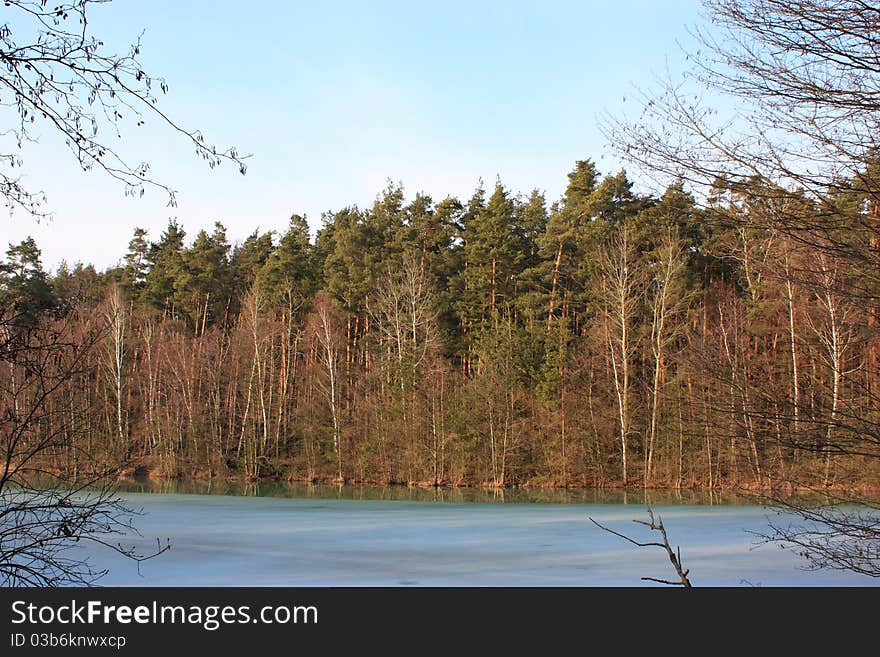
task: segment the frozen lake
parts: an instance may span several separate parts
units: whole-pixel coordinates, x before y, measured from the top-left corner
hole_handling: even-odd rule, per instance
[[[255,497],[218,495],[125,493],[123,498],[146,514],[135,520],[143,538],[125,540],[126,545],[136,543],[146,550],[156,546],[156,538],[171,539],[171,550],[139,566],[108,552],[94,552],[94,565],[111,569],[101,585],[146,586],[659,586],[639,579],[644,576],[675,579],[664,551],[656,548],[637,548],[591,524],[588,517],[639,540],[657,540],[657,534],[631,521],[646,518],[645,506],[638,503],[490,503],[390,500]],[[776,513],[757,505],[660,505],[653,509],[662,516],[672,544],[681,546],[682,559],[694,586],[828,586],[877,585],[876,580],[843,572],[803,570],[804,561],[792,551],[761,543],[750,531],[761,531]]]

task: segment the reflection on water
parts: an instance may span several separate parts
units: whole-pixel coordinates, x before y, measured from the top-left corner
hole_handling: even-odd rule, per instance
[[[313,485],[301,483],[269,482],[247,483],[232,481],[198,481],[125,479],[119,481],[119,490],[123,492],[181,494],[227,495],[261,497],[439,502],[578,504],[701,505],[761,504],[754,496],[725,492],[698,490],[643,491],[603,489],[535,489],[427,488],[400,486],[335,485]]]

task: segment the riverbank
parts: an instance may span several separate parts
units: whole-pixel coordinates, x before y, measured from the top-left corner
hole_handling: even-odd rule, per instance
[[[694,505],[766,505],[766,497],[747,490],[716,490],[705,488],[677,489],[572,488],[482,487],[428,487],[397,485],[349,484],[332,484],[274,481],[245,482],[232,479],[195,480],[122,477],[117,482],[118,491],[129,493],[219,495],[258,497],[433,502],[466,503],[536,503],[569,504]],[[829,497],[803,491],[797,495],[781,496],[785,499],[811,500],[821,504],[833,502]]]
[[[783,497],[844,497],[861,496],[873,499],[880,498],[880,478],[872,478],[863,472],[824,483],[820,473],[806,469],[796,475],[789,473],[784,477],[755,476],[744,472],[717,474],[710,481],[706,478],[655,478],[646,483],[641,477],[632,477],[626,487],[622,480],[606,476],[563,482],[551,477],[533,477],[517,483],[505,483],[490,481],[412,481],[400,478],[351,477],[343,480],[327,475],[294,475],[288,463],[270,464],[259,477],[248,476],[235,467],[222,466],[213,471],[181,464],[169,469],[156,460],[145,459],[121,469],[119,480],[138,489],[176,490],[180,488],[204,491],[231,489],[245,491],[256,489],[270,490],[326,488],[339,489],[344,487],[414,492],[425,491],[424,497],[428,499],[457,492],[466,497],[477,491],[482,496],[496,498],[522,491],[536,495],[573,494],[578,492],[623,497],[646,494],[679,497],[685,496],[750,498]]]

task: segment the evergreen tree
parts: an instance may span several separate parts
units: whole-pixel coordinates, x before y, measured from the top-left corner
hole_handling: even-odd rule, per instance
[[[148,271],[141,294],[142,301],[158,309],[174,312],[174,302],[175,282],[182,272],[182,255],[184,244],[185,233],[182,227],[174,220],[170,220],[168,226],[161,236],[158,242],[151,243],[147,253]]]
[[[14,313],[16,317],[15,322],[27,325],[34,323],[40,315],[57,307],[57,300],[41,262],[41,252],[32,237],[28,237],[17,245],[10,244],[6,252],[6,260],[0,264],[0,305],[5,311]]]
[[[310,300],[320,286],[320,275],[315,263],[314,250],[310,242],[308,225],[305,217],[294,213],[290,219],[288,229],[259,272],[258,277],[262,291],[271,302],[281,301],[289,291],[295,293],[300,300]]]
[[[113,278],[113,271],[108,272],[108,275],[101,276],[92,264],[85,265],[79,261],[72,268],[66,261],[62,261],[50,282],[53,289],[53,293],[59,304],[59,308],[65,312],[79,304],[90,306],[97,305],[104,296],[104,289],[108,278]]]
[[[376,256],[368,253],[371,247],[369,232],[366,227],[364,213],[356,207],[350,207],[335,213],[325,215],[324,240],[322,246],[326,251],[323,270],[323,276],[327,290],[348,313],[357,313],[362,306],[374,284],[370,265]]]
[[[127,252],[124,259],[120,279],[121,286],[131,298],[138,298],[145,287],[147,275],[149,271],[150,245],[147,239],[147,230],[137,227],[132,238],[129,243]]]
[[[568,175],[568,184],[561,204],[556,206],[548,219],[545,232],[539,237],[538,243],[543,251],[543,262],[536,264],[537,273],[532,275],[544,281],[543,288],[546,292],[546,311],[548,320],[568,314],[572,291],[576,284],[583,282],[583,277],[577,280],[582,271],[586,254],[589,250],[587,225],[591,222],[598,175],[596,167],[589,159],[575,162],[575,167]]]
[[[206,326],[222,320],[228,314],[229,304],[232,292],[232,284],[229,259],[230,246],[227,240],[226,231],[223,225],[217,222],[211,235],[203,230],[198,233],[191,247],[184,249],[181,255],[181,271],[174,283],[174,291],[175,305],[194,327],[200,327],[203,331]]]
[[[431,258],[432,247],[428,247],[426,251],[427,266],[432,272],[438,293],[437,306],[440,337],[446,356],[461,353],[462,325],[457,315],[457,301],[463,288],[461,274],[464,264],[463,244],[461,239],[465,209],[462,203],[456,198],[448,197],[437,204],[431,217],[430,229],[425,229],[419,233],[432,235],[430,239],[425,238],[424,242],[429,245],[433,244],[434,254]]]

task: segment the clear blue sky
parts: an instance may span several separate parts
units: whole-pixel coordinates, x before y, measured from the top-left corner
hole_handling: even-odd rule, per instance
[[[167,209],[163,193],[150,191],[141,199],[125,198],[121,186],[98,172],[85,174],[49,133],[23,153],[28,184],[46,190],[54,220],[38,225],[24,213],[2,221],[0,247],[32,234],[43,251],[44,264],[52,269],[62,260],[92,262],[102,270],[122,257],[135,226],[145,227],[156,239],[171,216],[179,219],[190,237],[221,220],[234,242],[257,228],[283,230],[292,212],[306,213],[313,231],[319,227],[321,212],[355,204],[368,207],[389,178],[403,183],[409,197],[422,190],[439,200],[448,194],[468,199],[480,177],[490,186],[497,176],[516,193],[542,188],[551,202],[563,192],[567,174],[576,159],[593,158],[604,174],[621,168],[596,126],[601,115],[633,108],[634,87],[650,87],[655,77],[684,68],[679,43],[690,44],[687,27],[700,23],[698,0],[565,1],[314,2],[118,0],[94,10],[92,26],[110,50],[122,51],[143,30],[143,62],[148,72],[166,77],[171,89],[160,106],[184,126],[201,128],[211,142],[253,153],[246,177],[227,165],[211,172],[183,141],[153,120],[125,132],[121,144],[134,161],[149,160],[154,176],[179,190],[179,207]]]

